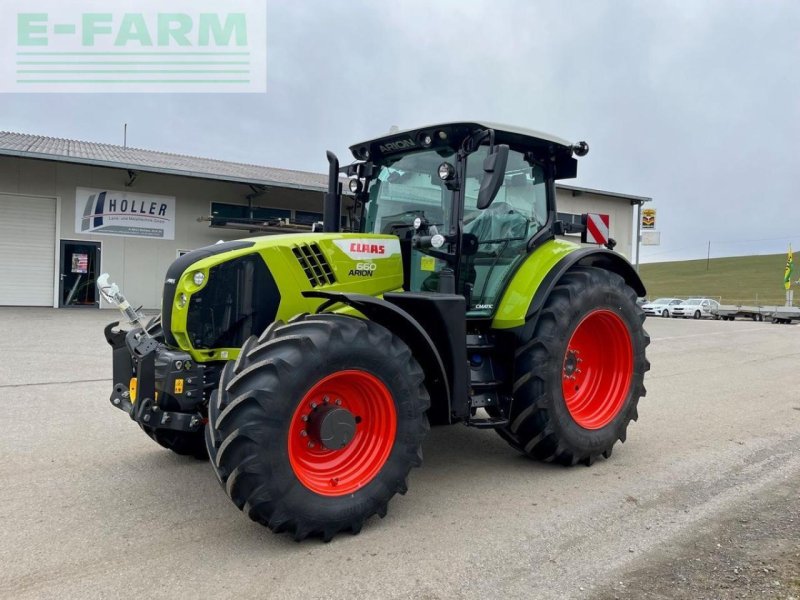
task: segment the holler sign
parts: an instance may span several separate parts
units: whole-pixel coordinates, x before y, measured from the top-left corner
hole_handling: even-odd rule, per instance
[[[176,201],[174,197],[118,191],[103,189],[76,188],[75,225],[77,233],[156,238],[167,240],[174,240],[175,209]]]

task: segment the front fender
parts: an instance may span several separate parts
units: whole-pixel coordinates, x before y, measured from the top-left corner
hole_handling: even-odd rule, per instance
[[[414,316],[396,304],[387,300],[362,294],[338,292],[329,292],[314,290],[301,293],[307,298],[321,298],[328,300],[318,308],[317,312],[323,312],[338,304],[351,307],[368,319],[385,327],[404,342],[409,348],[425,373],[425,384],[432,399],[431,416],[433,421],[443,422],[450,421],[452,394],[448,371],[442,356],[432,338]],[[414,296],[403,292],[402,294],[386,294],[385,297],[402,296]],[[466,389],[458,391],[466,398]]]

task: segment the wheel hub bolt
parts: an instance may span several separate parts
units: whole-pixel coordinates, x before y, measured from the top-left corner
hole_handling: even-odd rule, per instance
[[[342,404],[342,400],[340,399],[336,399],[335,402],[336,405],[341,406]]]
[[[307,437],[308,434],[306,430],[302,430],[301,429],[300,434],[302,437]]]
[[[308,448],[314,448],[315,445],[314,442],[310,441],[308,443]]]
[[[312,402],[310,405],[312,410],[317,408],[318,406],[319,405],[315,402]]]

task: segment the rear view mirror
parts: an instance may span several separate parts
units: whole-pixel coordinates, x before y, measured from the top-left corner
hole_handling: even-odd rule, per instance
[[[504,144],[494,146],[485,159],[483,167],[484,173],[477,200],[477,208],[482,210],[488,207],[494,200],[504,180],[509,152],[509,146]]]

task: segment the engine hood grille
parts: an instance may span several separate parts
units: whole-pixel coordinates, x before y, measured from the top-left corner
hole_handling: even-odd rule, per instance
[[[319,245],[315,243],[309,244],[301,244],[292,248],[293,252],[313,288],[328,285],[336,283],[336,279],[332,269],[327,259],[320,249]]]

